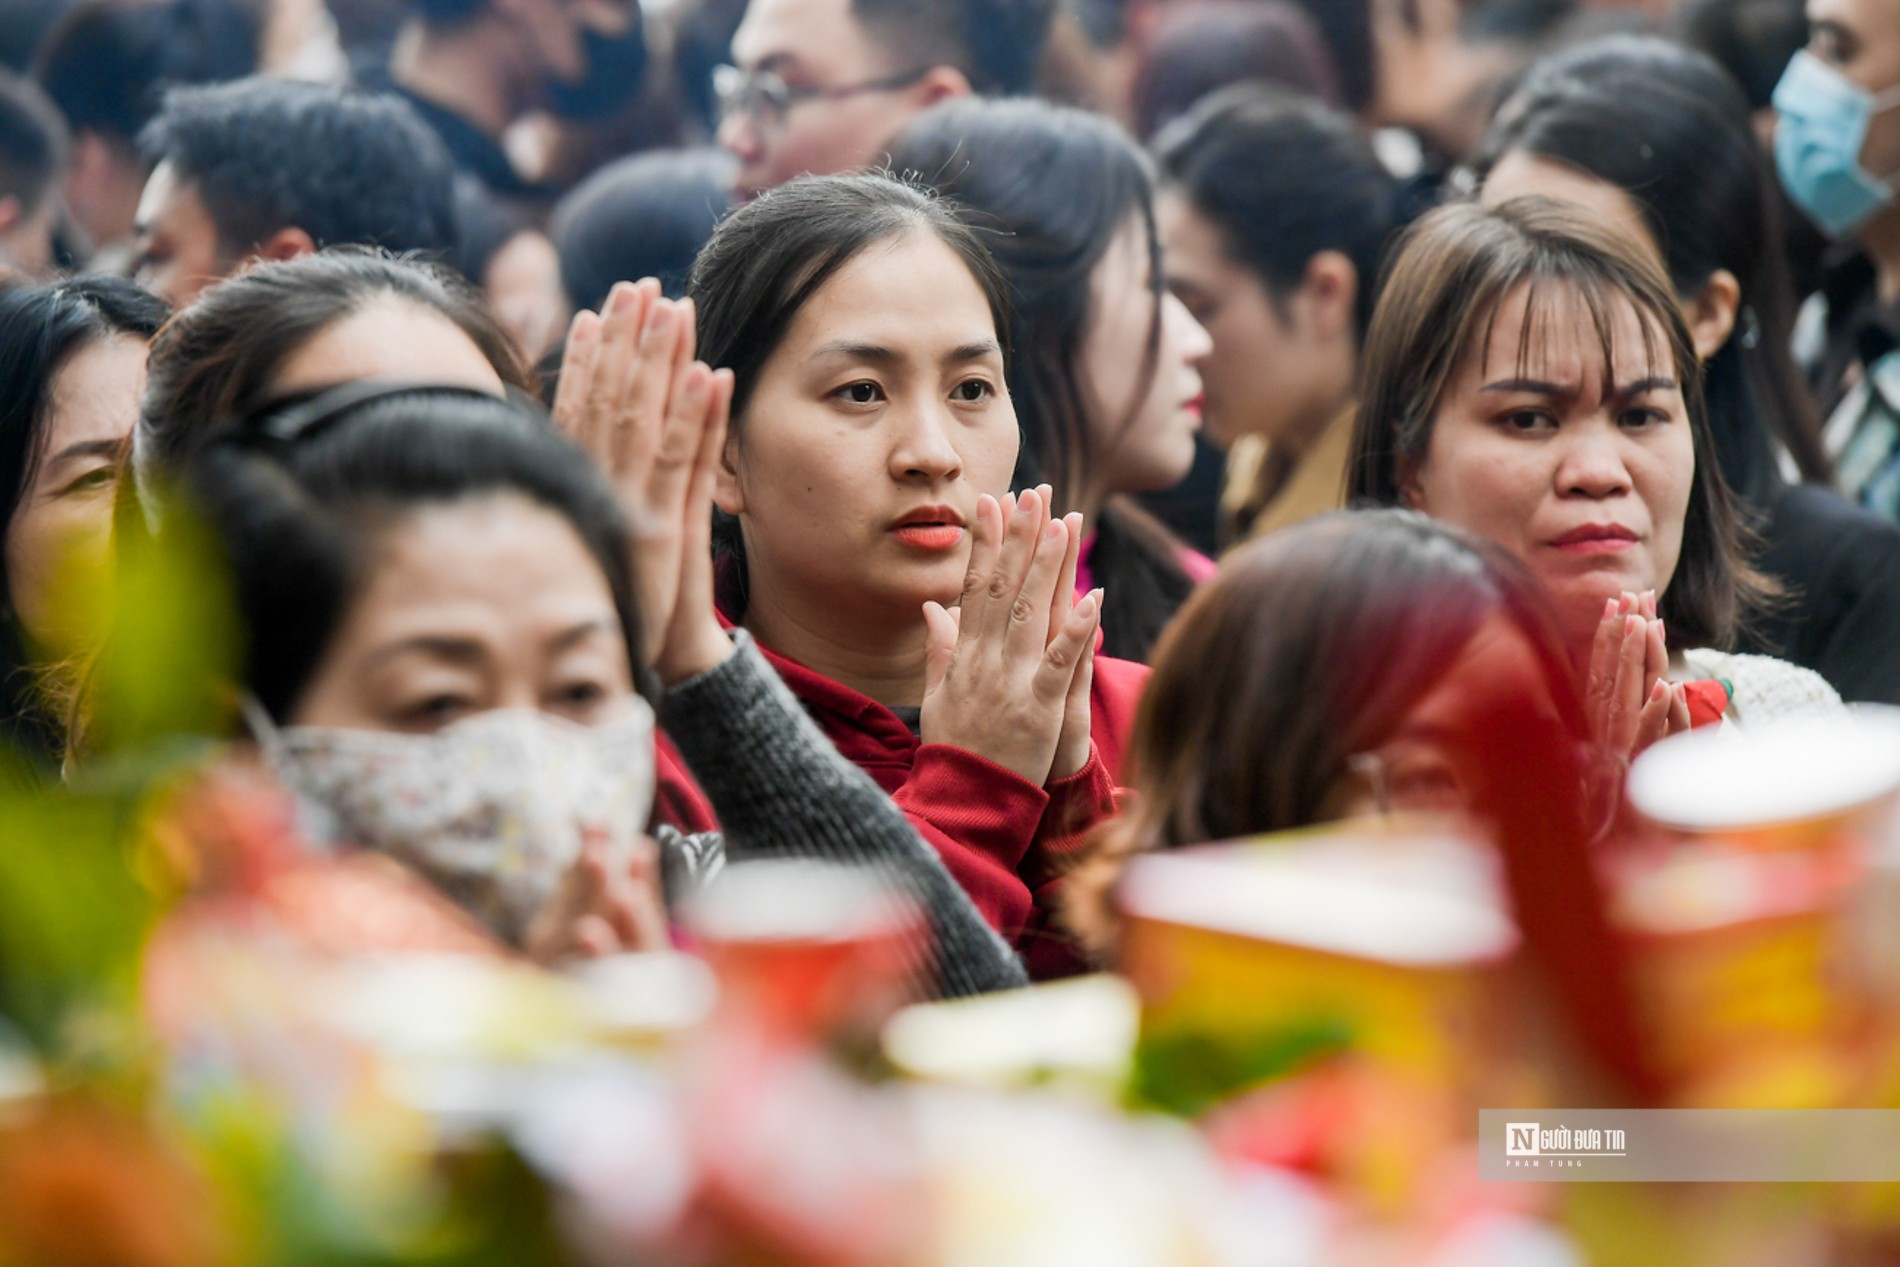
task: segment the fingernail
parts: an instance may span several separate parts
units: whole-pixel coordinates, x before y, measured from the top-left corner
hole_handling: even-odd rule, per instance
[[[1061,520],[1049,520],[1045,526],[1043,536],[1046,541],[1054,541],[1065,534],[1066,529]]]
[[[1641,619],[1634,615],[1629,615],[1625,617],[1625,635],[1633,634],[1639,631],[1642,625]]]
[[[635,301],[636,293],[632,287],[624,283],[616,283],[609,301],[609,311],[617,313],[623,313],[631,309]]]
[[[1617,612],[1618,605],[1617,600],[1613,599],[1607,599],[1603,615],[1603,619],[1606,621],[1612,618]]]
[[[674,307],[670,300],[661,299],[656,301],[648,317],[648,330],[662,330],[670,328],[674,314]]]
[[[1669,690],[1664,681],[1659,679],[1654,685],[1650,694],[1651,701],[1654,702],[1662,700]]]

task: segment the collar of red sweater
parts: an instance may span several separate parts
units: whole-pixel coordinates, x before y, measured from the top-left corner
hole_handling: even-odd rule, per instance
[[[754,643],[797,698],[814,714],[826,714],[861,732],[885,751],[901,753],[907,760],[921,742],[907,724],[889,707],[770,648],[754,636]],[[730,630],[739,626],[721,605],[714,610],[723,628]],[[1103,639],[1099,627],[1095,637],[1095,649],[1099,655]],[[856,761],[864,754],[846,753]],[[834,732],[831,736],[836,743],[839,736]]]
[[[755,638],[755,644],[796,697],[810,710],[829,714],[861,731],[885,748],[907,753],[914,749],[918,741],[906,723],[889,707],[774,650]],[[721,607],[715,612],[723,628],[730,630],[738,626]]]

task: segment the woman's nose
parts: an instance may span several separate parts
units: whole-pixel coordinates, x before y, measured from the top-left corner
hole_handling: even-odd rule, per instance
[[[1632,483],[1623,450],[1627,440],[1613,424],[1592,422],[1572,429],[1562,441],[1556,478],[1559,493],[1565,495],[1601,498],[1625,494],[1631,490]]]
[[[952,440],[951,431],[954,421],[946,416],[943,408],[927,405],[907,412],[900,425],[903,429],[891,453],[892,475],[899,479],[925,478],[935,481],[955,478],[961,471],[961,456]]]
[[[1212,338],[1202,323],[1193,315],[1179,298],[1170,292],[1164,294],[1163,302],[1165,310],[1176,326],[1182,359],[1189,364],[1199,365],[1211,355],[1213,348]]]

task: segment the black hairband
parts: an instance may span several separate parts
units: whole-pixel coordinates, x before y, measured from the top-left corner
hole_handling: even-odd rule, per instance
[[[283,444],[295,443],[371,405],[393,399],[409,397],[425,400],[455,399],[484,403],[520,417],[524,422],[540,424],[546,415],[538,401],[514,388],[508,388],[506,398],[471,387],[440,384],[360,380],[308,394],[281,399],[257,410],[224,431],[225,437],[239,440],[264,439]]]

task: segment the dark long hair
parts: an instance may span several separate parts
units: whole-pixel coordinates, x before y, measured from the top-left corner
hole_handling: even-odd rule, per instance
[[[1218,227],[1226,255],[1249,269],[1271,296],[1282,298],[1298,288],[1314,255],[1336,250],[1352,261],[1357,277],[1354,315],[1356,338],[1362,341],[1370,318],[1381,261],[1400,223],[1399,188],[1351,117],[1317,102],[1264,84],[1246,84],[1213,93],[1155,138],[1162,179]]]
[[[80,349],[119,337],[150,340],[170,311],[163,301],[125,280],[88,278],[60,284],[0,288],[0,542],[5,542],[46,453],[51,404],[59,372]],[[5,551],[0,548],[0,738],[11,742],[29,761],[44,768],[56,768],[64,744],[56,706],[42,694],[43,668],[13,612],[12,585]]]
[[[929,183],[954,201],[983,236],[1011,286],[1013,317],[1008,383],[1023,435],[1015,479],[1018,488],[1048,481],[1059,509],[1071,508],[1098,456],[1079,367],[1093,312],[1092,274],[1131,217],[1142,227],[1150,257],[1153,308],[1142,381],[1156,372],[1163,283],[1150,170],[1139,148],[1112,123],[1085,111],[1028,100],[949,102],[922,115],[894,144],[892,168]],[[1089,567],[1105,588],[1104,650],[1112,655],[1145,661],[1161,628],[1194,587],[1180,561],[1183,546],[1165,528],[1125,498],[1110,498],[1099,511]]]
[[[1550,327],[1549,294],[1572,286],[1590,315],[1585,333],[1601,343],[1606,363],[1613,363],[1611,336],[1616,304],[1630,303],[1642,319],[1645,341],[1662,330],[1664,346],[1647,348],[1652,360],[1670,365],[1686,404],[1695,464],[1677,569],[1658,603],[1672,647],[1728,646],[1739,621],[1757,612],[1775,588],[1747,564],[1743,530],[1720,472],[1701,386],[1701,371],[1669,281],[1648,249],[1569,204],[1530,196],[1493,209],[1458,203],[1428,214],[1408,231],[1384,282],[1361,360],[1362,389],[1348,480],[1348,496],[1370,505],[1400,506],[1405,478],[1424,462],[1441,400],[1463,357],[1484,346],[1503,300],[1523,283],[1532,288],[1520,356],[1529,350],[1533,326]]]
[[[1718,458],[1729,485],[1752,507],[1762,507],[1780,484],[1774,440],[1785,446],[1806,481],[1828,483],[1831,466],[1820,439],[1820,416],[1795,364],[1790,347],[1794,311],[1775,184],[1754,132],[1748,103],[1731,77],[1709,57],[1658,37],[1617,36],[1591,42],[1537,62],[1500,111],[1475,164],[1481,175],[1510,153],[1521,152],[1567,165],[1623,189],[1639,209],[1680,297],[1694,297],[1717,270],[1728,270],[1739,283],[1741,302],[1735,331],[1707,365],[1705,387]]]
[[[841,269],[873,245],[910,233],[932,233],[962,259],[987,300],[1006,362],[1011,353],[1007,286],[983,244],[952,209],[926,191],[877,175],[806,177],[777,188],[736,211],[719,226],[694,265],[688,291],[696,306],[699,355],[707,364],[735,372],[730,428],[734,444],[744,445],[747,408],[762,371],[805,304]],[[721,605],[733,619],[742,618],[748,594],[743,541],[738,520],[719,512],[715,519],[714,548],[723,563]]]
[[[536,407],[462,388],[354,385],[274,403],[219,433],[191,460],[181,489],[189,505],[205,518],[228,566],[242,637],[242,684],[275,721],[284,722],[320,666],[336,631],[369,580],[378,540],[404,515],[426,506],[497,494],[516,494],[565,518],[600,566],[618,612],[636,682],[642,681],[639,615],[633,594],[626,525],[614,492],[588,457],[559,434]],[[286,440],[263,435],[262,420],[296,407],[313,408],[325,420]]]

